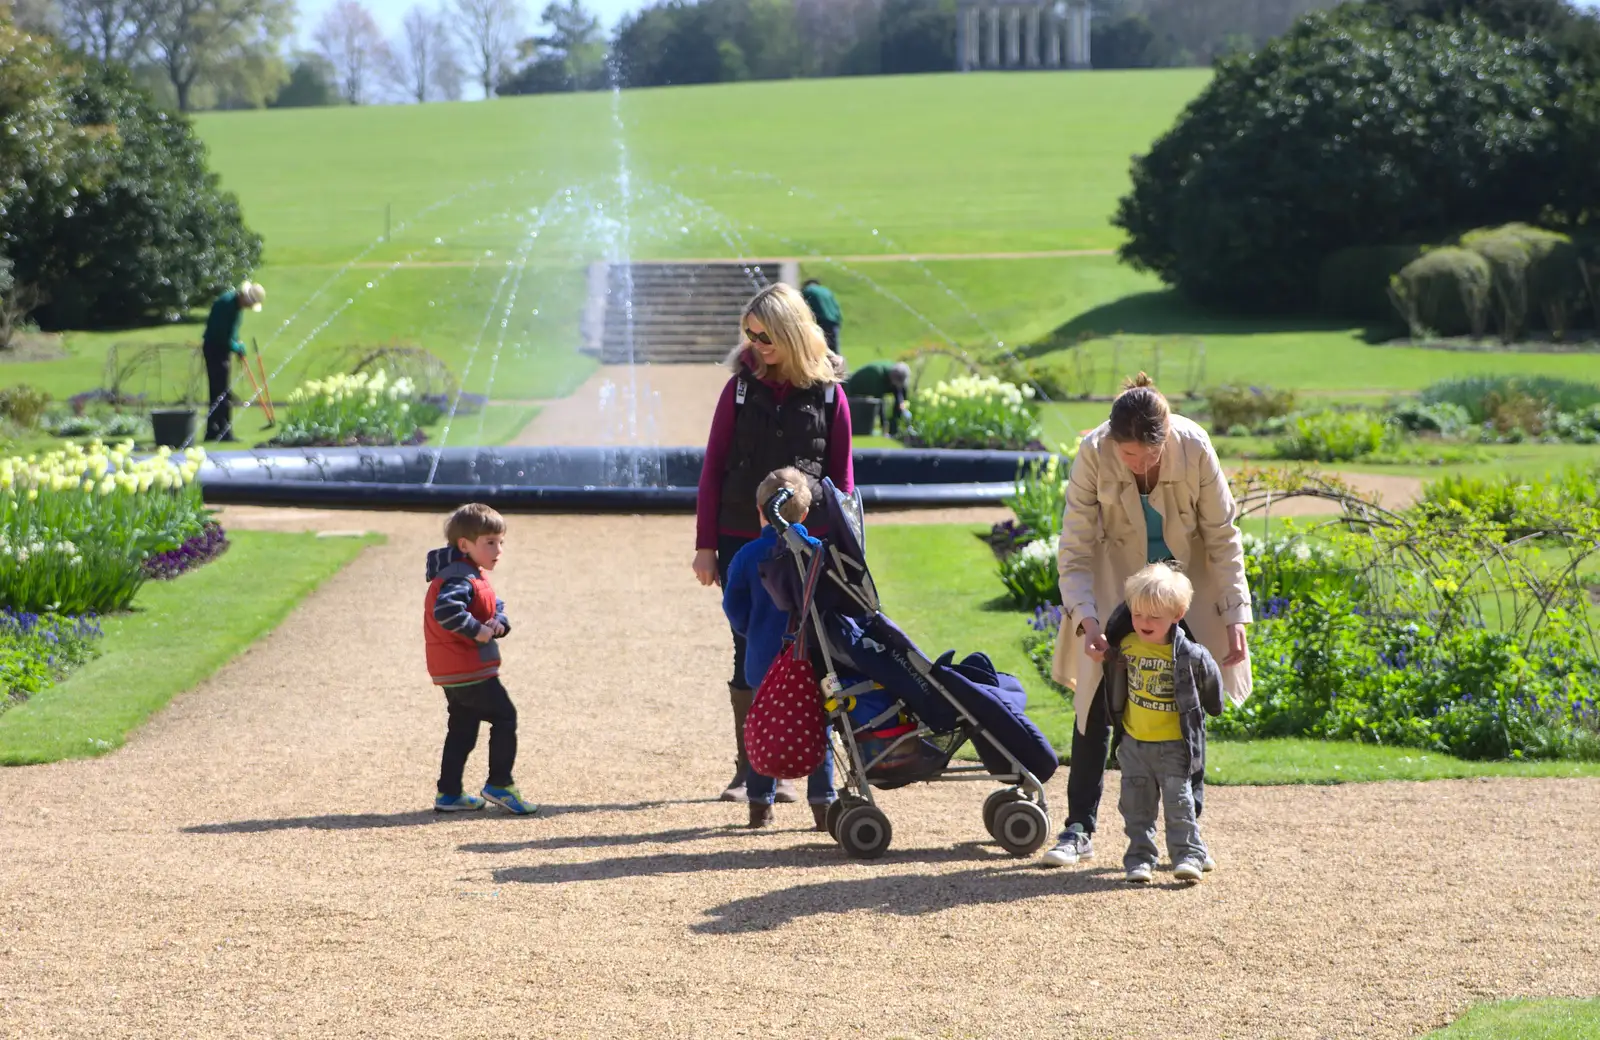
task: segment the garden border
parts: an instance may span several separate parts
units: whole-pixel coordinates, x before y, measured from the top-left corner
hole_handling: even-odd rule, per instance
[[[198,476],[206,502],[213,504],[286,505],[387,510],[438,509],[472,499],[506,510],[678,513],[694,511],[704,448],[563,447],[437,448],[413,447],[298,449],[282,448],[210,453]],[[910,449],[858,449],[853,453],[856,483],[867,506],[926,508],[995,504],[1014,493],[1016,476],[1023,463],[1048,457],[1047,452]]]

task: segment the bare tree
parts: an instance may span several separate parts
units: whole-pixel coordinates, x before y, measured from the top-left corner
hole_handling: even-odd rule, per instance
[[[407,11],[402,24],[402,32],[392,48],[388,71],[389,78],[398,91],[420,104],[445,95],[444,80],[450,78],[453,67],[456,95],[459,96],[460,74],[443,13],[430,11],[418,5]]]
[[[158,5],[150,38],[154,57],[170,79],[181,111],[190,111],[192,91],[197,82],[229,64],[267,52],[276,53],[289,30],[293,14],[293,0],[153,0]]]
[[[390,62],[388,47],[369,9],[358,0],[339,0],[325,15],[313,36],[313,43],[317,50],[334,68],[341,96],[351,105],[360,105],[369,100],[369,91],[376,73]]]
[[[442,39],[437,55],[433,78],[438,97],[445,101],[461,101],[464,93],[465,74],[457,49],[449,39]],[[440,25],[446,24],[443,14],[440,14]]]
[[[457,31],[467,52],[470,68],[481,84],[486,99],[494,97],[494,89],[516,51],[522,14],[518,0],[453,0],[453,11]]]
[[[68,42],[84,52],[104,62],[119,61],[132,64],[144,54],[156,25],[159,9],[155,0],[58,0],[62,32]]]

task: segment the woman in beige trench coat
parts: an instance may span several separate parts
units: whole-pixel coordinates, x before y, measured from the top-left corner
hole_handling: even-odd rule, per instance
[[[1110,419],[1084,437],[1070,473],[1058,561],[1064,612],[1051,674],[1072,690],[1076,719],[1068,778],[1068,816],[1060,842],[1043,857],[1047,866],[1069,865],[1091,857],[1111,732],[1101,680],[1101,664],[1109,647],[1101,626],[1122,600],[1125,580],[1151,562],[1170,561],[1192,580],[1195,595],[1186,622],[1192,635],[1222,664],[1224,687],[1235,704],[1248,697],[1252,680],[1244,626],[1253,619],[1234,500],[1206,431],[1188,419],[1171,414],[1167,401],[1142,372],[1113,403]],[[1203,772],[1194,779],[1197,814],[1203,799]],[[1205,868],[1215,866],[1208,851]]]

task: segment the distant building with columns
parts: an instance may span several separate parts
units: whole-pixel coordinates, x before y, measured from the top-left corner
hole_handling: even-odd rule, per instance
[[[1090,69],[1090,9],[1088,0],[1055,0],[1051,2],[1012,2],[1008,0],[959,0],[957,19],[957,70],[1057,68]]]

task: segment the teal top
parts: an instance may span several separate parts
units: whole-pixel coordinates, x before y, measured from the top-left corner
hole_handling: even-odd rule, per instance
[[[838,326],[842,324],[842,313],[834,294],[824,286],[819,283],[802,288],[802,294],[819,324]]]
[[[1151,505],[1149,496],[1141,493],[1140,497],[1145,517],[1147,529],[1147,562],[1152,563],[1161,562],[1173,559],[1173,555],[1165,543],[1163,521],[1161,514]]]
[[[242,316],[242,309],[237,290],[231,289],[221,295],[214,303],[208,316],[202,340],[204,346],[213,350],[225,348],[237,354],[245,354],[244,346],[238,337]]]

